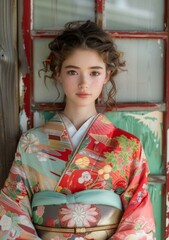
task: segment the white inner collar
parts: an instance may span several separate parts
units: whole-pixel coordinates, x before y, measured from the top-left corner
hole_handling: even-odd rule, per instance
[[[90,125],[92,121],[95,117],[97,115],[95,115],[91,117],[77,130],[71,121],[64,115],[62,115],[62,117],[64,124],[65,124],[70,137],[74,148],[76,148],[78,145],[80,141],[85,134],[87,130],[89,125]]]

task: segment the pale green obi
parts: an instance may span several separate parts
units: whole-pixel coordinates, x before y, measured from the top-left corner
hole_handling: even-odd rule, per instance
[[[64,240],[68,239],[72,240],[78,237],[85,239],[106,240],[115,233],[122,215],[122,206],[120,197],[112,191],[95,189],[81,191],[73,194],[66,195],[61,193],[49,191],[44,191],[36,193],[33,196],[32,203],[33,221],[39,237],[46,240],[55,239],[53,238],[59,237],[58,239]]]

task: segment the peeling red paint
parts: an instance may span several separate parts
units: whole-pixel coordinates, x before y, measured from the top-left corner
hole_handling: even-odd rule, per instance
[[[132,39],[134,38],[145,39],[143,38],[148,39],[164,39],[164,40],[168,38],[168,33],[166,32],[129,32],[131,33],[124,31],[119,31],[121,32],[113,31],[109,31],[110,35],[115,38],[128,38],[128,39],[132,38]]]
[[[30,31],[31,31],[30,27],[31,19],[30,20],[31,13],[31,9],[30,2],[32,1],[24,1],[23,8],[22,28],[23,34],[23,38],[25,49],[27,60],[28,65],[29,73],[26,74],[26,76],[23,76],[23,81],[25,92],[24,90],[23,107],[24,108],[27,118],[28,118],[28,122],[27,123],[28,129],[32,126],[32,122],[31,105],[31,88],[32,84],[31,79],[31,70],[30,72],[31,66],[31,54],[32,44]]]
[[[95,0],[96,15],[96,21],[98,25],[98,26],[103,27],[104,23],[103,25],[104,21],[104,17],[105,5],[105,0]]]
[[[105,0],[98,0],[96,1],[97,3],[97,12],[101,14],[103,13],[103,4]]]

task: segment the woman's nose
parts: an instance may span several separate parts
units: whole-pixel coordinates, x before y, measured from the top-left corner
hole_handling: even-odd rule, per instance
[[[80,90],[84,89],[84,90],[88,89],[88,81],[87,76],[84,76],[84,75],[80,77],[80,81],[78,85],[79,89],[82,89]]]
[[[78,88],[79,86],[79,88],[82,92],[87,90],[88,88],[88,86],[83,84],[84,85],[80,84],[79,84]]]

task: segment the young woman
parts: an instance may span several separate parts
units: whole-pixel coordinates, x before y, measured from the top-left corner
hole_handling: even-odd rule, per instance
[[[117,128],[102,114],[97,113],[95,103],[100,95],[104,85],[109,81],[112,85],[106,104],[110,106],[114,102],[113,97],[115,90],[113,77],[118,71],[121,65],[118,53],[110,36],[94,23],[88,21],[82,23],[78,22],[67,24],[63,32],[49,45],[51,52],[48,61],[53,78],[62,84],[66,99],[65,107],[63,112],[58,112],[50,121],[40,128],[32,129],[21,136],[14,162],[4,187],[1,192],[0,203],[0,239],[12,239],[83,240],[87,239],[94,240],[108,240],[155,239],[155,229],[152,208],[147,188],[147,176],[149,172],[146,159],[139,139],[129,133]]]

